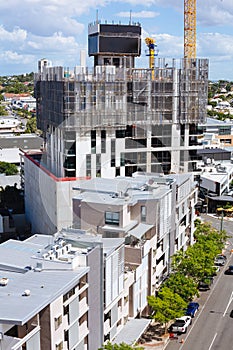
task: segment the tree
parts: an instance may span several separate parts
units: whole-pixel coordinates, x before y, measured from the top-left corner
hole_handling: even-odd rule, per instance
[[[5,173],[7,175],[14,175],[18,174],[18,169],[16,165],[14,164],[13,164],[6,162],[0,161],[0,173]]]
[[[179,272],[177,273],[172,273],[162,286],[162,288],[167,287],[174,293],[177,293],[184,301],[188,302],[192,300],[195,295],[199,295],[197,287],[197,283],[191,278],[187,277],[183,274]]]
[[[143,348],[142,347],[127,345],[129,344],[122,343],[118,345],[119,344],[113,344],[110,342],[109,342],[102,347],[97,350],[143,350]]]
[[[226,232],[221,230],[220,234],[216,229],[212,228],[210,224],[204,223],[196,222],[196,229],[194,235],[196,242],[193,246],[188,247],[188,248],[185,252],[181,251],[177,252],[173,257],[172,262],[173,271],[177,273],[181,273],[188,277],[192,277],[196,283],[206,277],[213,275],[214,271],[213,265],[215,256],[220,253],[224,247],[227,237]]]
[[[158,296],[148,296],[148,304],[152,309],[153,310],[152,314],[152,318],[160,323],[165,324],[165,329],[166,331],[167,327],[168,322],[176,318],[183,316],[185,307],[187,306],[187,303],[176,293],[172,291],[167,287],[163,287],[161,291],[158,292]]]
[[[37,130],[37,126],[36,117],[32,117],[27,121],[25,133],[35,133]]]
[[[0,105],[0,115],[3,116],[7,114],[5,108],[4,107]]]

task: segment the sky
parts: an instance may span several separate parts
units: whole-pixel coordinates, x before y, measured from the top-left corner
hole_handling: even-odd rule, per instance
[[[142,27],[142,44],[141,57],[136,59],[136,66],[141,67],[149,66],[144,39],[148,36],[156,40],[159,58],[183,58],[184,17],[183,12],[184,0],[67,0],[0,0],[0,76],[36,72],[39,59],[46,58],[51,61],[53,66],[62,66],[72,68],[80,64],[80,50],[87,49],[87,40],[88,24],[98,20],[102,23],[116,23],[129,24],[130,18],[132,22],[139,22]],[[233,0],[197,0],[197,58],[209,58],[209,80],[226,80],[233,81]],[[93,58],[87,58],[87,65],[93,67]]]

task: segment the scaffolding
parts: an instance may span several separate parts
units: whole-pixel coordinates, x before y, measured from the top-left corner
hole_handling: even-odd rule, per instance
[[[41,73],[36,74],[35,81],[35,89],[38,106],[38,125],[44,132],[48,122],[57,127],[68,128],[75,128],[76,131],[87,128],[97,128],[110,127],[119,128],[137,123],[142,125],[168,123],[189,123],[204,122],[206,112],[208,81],[208,60],[204,59],[178,60],[173,60],[169,63],[164,59],[158,58],[152,75],[152,69],[135,69],[117,68],[113,66],[95,66],[95,71],[76,67],[74,71],[60,67],[47,68]]]

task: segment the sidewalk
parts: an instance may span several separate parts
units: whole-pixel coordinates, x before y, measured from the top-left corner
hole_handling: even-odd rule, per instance
[[[153,340],[150,342],[142,344],[137,344],[142,347],[146,350],[161,350],[165,349],[166,346],[169,340],[169,335],[166,335],[162,341],[159,341]]]

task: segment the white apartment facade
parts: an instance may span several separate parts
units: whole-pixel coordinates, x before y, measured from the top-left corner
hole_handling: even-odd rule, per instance
[[[131,331],[135,326],[134,341],[138,340],[145,329],[149,324],[151,320],[140,320],[135,318],[140,316],[140,310],[146,310],[147,305],[148,285],[148,258],[132,267],[127,261],[126,254],[125,238],[104,238],[100,235],[91,234],[81,230],[68,228],[61,231],[58,235],[74,246],[87,247],[87,262],[90,269],[89,276],[89,282],[90,286],[88,291],[89,311],[88,326],[89,324],[89,343],[90,349],[96,349],[93,345],[93,330],[98,329],[99,335],[95,334],[95,338],[99,337],[102,341],[99,346],[105,342],[111,341],[113,344],[118,336],[122,336],[127,344],[128,337],[125,331],[130,325]],[[99,248],[99,256],[92,260],[88,257],[94,246]],[[97,305],[96,300],[100,292],[101,305]],[[97,322],[98,317],[102,323]],[[99,279],[99,287],[98,284],[98,277]],[[95,347],[97,343],[95,340]],[[97,316],[99,311],[99,317]]]
[[[185,249],[193,243],[195,212],[195,205],[197,201],[197,190],[191,174],[175,175],[160,177],[155,174],[141,175],[137,173],[131,178],[101,179],[100,178],[79,182],[74,189],[78,193],[73,196],[74,227],[100,234],[104,237],[124,237],[126,241],[125,246],[126,265],[131,269],[136,269],[140,265],[138,282],[139,286],[147,286],[142,293],[149,295],[155,292],[170,269],[170,257],[178,250]],[[132,316],[143,311],[143,302],[139,301],[132,312]],[[142,266],[146,266],[147,270],[143,270]],[[146,275],[146,280],[142,281]]]
[[[88,306],[87,302],[88,284],[87,276],[89,269],[85,264],[82,254],[61,240],[54,243],[50,236],[32,236],[29,240],[23,242],[10,240],[0,245],[1,257],[1,288],[0,292],[1,298],[6,300],[0,304],[0,344],[2,349],[9,350],[20,350],[24,349],[31,350],[56,350],[60,349],[69,350],[88,350]]]

